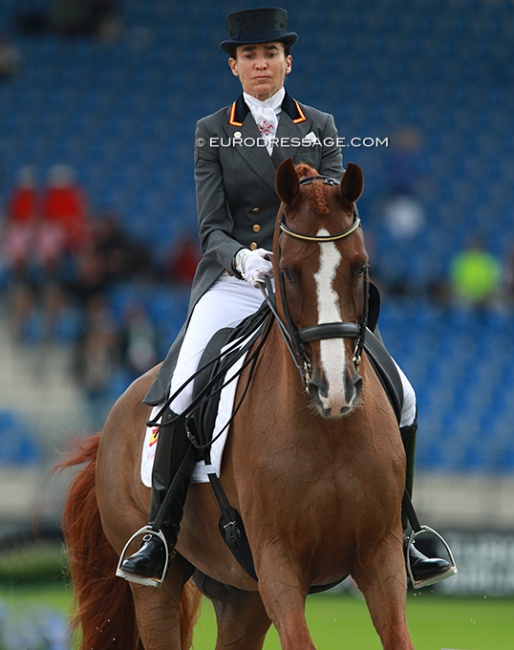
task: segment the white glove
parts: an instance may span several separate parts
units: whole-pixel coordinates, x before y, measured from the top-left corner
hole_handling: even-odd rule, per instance
[[[236,268],[241,274],[244,280],[256,287],[259,283],[264,282],[264,276],[273,276],[272,252],[262,248],[251,250],[244,248],[239,251],[235,257],[235,264]]]

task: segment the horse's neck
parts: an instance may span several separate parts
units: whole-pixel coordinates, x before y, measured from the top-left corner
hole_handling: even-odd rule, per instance
[[[277,324],[275,323],[262,350],[257,381],[259,388],[257,394],[265,395],[265,399],[279,412],[283,411],[285,419],[289,420],[291,415],[295,421],[299,418],[304,422],[319,426],[321,417],[317,412],[312,400],[305,387],[300,373]]]
[[[270,373],[274,375],[274,380],[278,386],[282,386],[284,391],[292,392],[290,399],[297,396],[303,399],[305,395],[305,390],[303,386],[300,373],[285,342],[282,334],[276,322],[270,333],[265,349],[265,353],[268,357],[268,362],[270,365]]]

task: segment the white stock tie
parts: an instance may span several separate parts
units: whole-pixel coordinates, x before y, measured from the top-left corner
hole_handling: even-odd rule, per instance
[[[263,101],[259,100],[254,97],[244,93],[244,98],[249,108],[256,123],[262,139],[266,144],[267,151],[271,155],[273,148],[273,139],[275,138],[278,124],[278,118],[285,93],[285,89],[281,88],[277,93],[270,98]]]

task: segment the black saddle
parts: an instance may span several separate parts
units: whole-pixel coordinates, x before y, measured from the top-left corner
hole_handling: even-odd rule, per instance
[[[192,422],[201,447],[206,450],[205,459],[209,463],[208,454],[218,410],[222,389],[226,381],[227,372],[252,346],[259,339],[264,340],[272,322],[272,314],[264,303],[258,311],[244,319],[240,324],[233,328],[222,328],[212,336],[200,359],[199,370],[195,378],[193,388],[193,408],[189,417]]]

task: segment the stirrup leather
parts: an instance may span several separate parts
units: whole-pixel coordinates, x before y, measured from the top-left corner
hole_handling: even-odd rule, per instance
[[[408,574],[411,581],[412,586],[416,589],[432,585],[445,579],[457,573],[457,566],[450,548],[448,544],[444,539],[437,531],[423,524],[418,530],[411,532],[406,551],[406,562]],[[415,580],[411,565],[409,552],[414,540],[422,534],[427,534],[435,536],[443,545],[448,555],[450,566],[445,572],[436,576],[422,580]]]
[[[153,530],[151,525],[146,525],[134,533],[127,542],[121,553],[117,567],[116,576],[135,583],[147,586],[160,587],[165,579],[167,572],[170,558],[170,554],[167,541],[162,531]],[[121,566],[125,559],[125,556],[130,545],[137,537],[146,535],[148,534],[157,537],[161,540],[164,546],[166,555],[163,572],[159,578],[147,578],[133,574],[130,574],[122,570]]]

